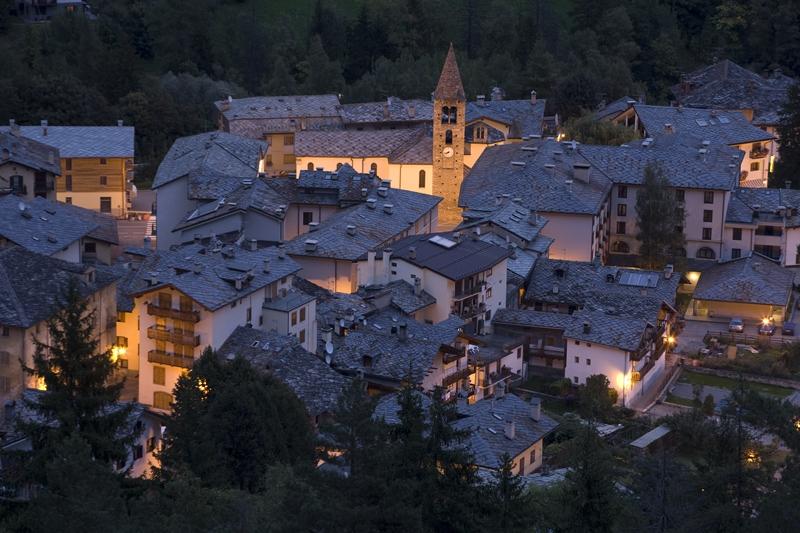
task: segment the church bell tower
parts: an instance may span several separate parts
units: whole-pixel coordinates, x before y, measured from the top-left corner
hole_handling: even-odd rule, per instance
[[[461,210],[457,205],[464,174],[465,123],[466,97],[455,56],[454,48],[451,43],[434,95],[433,116],[433,194],[444,199],[439,205],[439,229],[450,229],[461,222]]]

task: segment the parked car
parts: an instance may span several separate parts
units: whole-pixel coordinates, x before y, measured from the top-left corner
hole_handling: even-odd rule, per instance
[[[795,334],[795,324],[793,323],[784,323],[782,327],[782,335],[787,336],[794,336]]]
[[[771,336],[775,334],[776,327],[773,323],[769,322],[767,323],[762,323],[758,330],[759,335],[764,335]]]
[[[742,318],[732,318],[729,324],[729,328],[728,328],[730,332],[737,332],[741,333],[744,332],[744,324]]]

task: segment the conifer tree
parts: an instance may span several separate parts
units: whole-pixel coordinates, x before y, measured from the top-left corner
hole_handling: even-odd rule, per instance
[[[675,196],[663,171],[660,167],[649,165],[645,168],[643,186],[638,190],[636,202],[637,222],[638,232],[636,237],[640,244],[639,253],[642,266],[646,268],[659,269],[669,262],[674,262],[677,255],[685,246],[685,236],[681,229],[684,224],[684,210],[675,200]]]
[[[800,85],[796,84],[789,89],[788,98],[780,112],[780,119],[777,129],[780,140],[780,158],[777,162],[772,186],[784,187],[787,181],[791,183],[792,188],[800,188]]]

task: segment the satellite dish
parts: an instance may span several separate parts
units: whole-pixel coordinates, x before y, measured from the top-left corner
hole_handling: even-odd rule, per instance
[[[332,342],[328,341],[330,342],[326,342],[325,347],[325,353],[329,355],[333,353],[334,349]],[[326,360],[330,358],[328,357],[326,357]]]

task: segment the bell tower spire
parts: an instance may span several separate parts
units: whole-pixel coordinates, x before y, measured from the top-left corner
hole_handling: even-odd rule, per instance
[[[465,121],[466,97],[455,55],[454,47],[451,42],[434,95],[433,122],[433,195],[444,197],[439,206],[439,229],[449,229],[461,222],[461,211],[457,204],[464,175]]]

